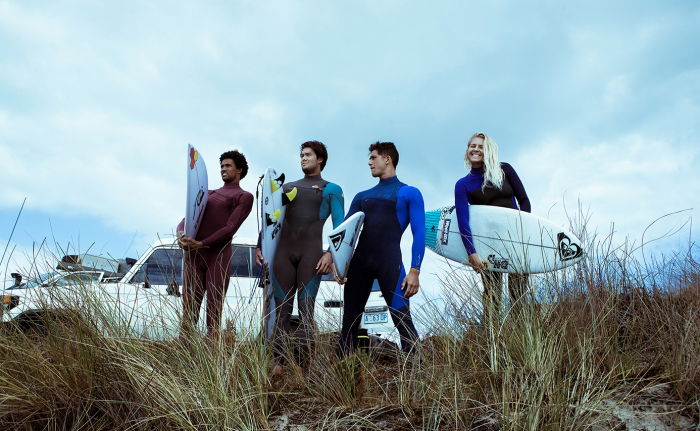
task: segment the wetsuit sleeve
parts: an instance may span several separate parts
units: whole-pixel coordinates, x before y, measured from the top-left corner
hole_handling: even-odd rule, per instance
[[[527,195],[524,187],[519,177],[513,167],[507,163],[502,163],[502,168],[510,183],[513,189],[513,192],[518,204],[519,210],[530,213],[531,211],[531,205],[529,199]]]
[[[411,267],[420,270],[425,250],[425,218],[424,203],[422,195],[416,187],[406,186],[401,188],[398,195],[397,210],[407,212],[408,220],[410,224],[413,237]],[[399,214],[399,221],[403,218]],[[405,210],[403,209],[405,201]]]
[[[229,216],[225,225],[207,237],[201,240],[205,246],[210,246],[221,242],[228,238],[232,237],[249,214],[252,208],[253,202],[253,195],[247,192],[241,195],[237,204]]]
[[[457,218],[460,235],[468,254],[472,254],[476,252],[475,248],[474,248],[472,235],[469,223],[469,209],[468,194],[466,186],[464,182],[461,180],[455,184],[455,205],[457,214]]]
[[[343,222],[344,218],[344,196],[341,188],[337,185],[333,184],[329,184],[327,187],[332,185],[333,186],[329,195],[331,215],[332,220],[333,228],[335,228]]]
[[[352,201],[349,209],[345,217],[346,220],[352,215],[357,212],[360,211],[360,199],[359,194],[354,197]]]
[[[257,238],[256,248],[261,248],[262,238],[262,232],[263,231],[259,232],[258,239]]]

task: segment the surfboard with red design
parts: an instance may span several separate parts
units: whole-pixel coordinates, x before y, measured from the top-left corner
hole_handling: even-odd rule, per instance
[[[205,163],[203,158],[193,145],[188,144],[187,163],[187,182],[186,211],[184,228],[186,236],[194,238],[200,226],[208,199],[208,177]]]
[[[473,241],[476,251],[488,270],[505,273],[542,273],[561,269],[574,264],[584,258],[585,252],[582,242],[569,230],[541,217],[517,210],[493,206],[469,205],[469,220]],[[426,212],[426,246],[439,255],[463,264],[467,263],[468,256],[462,240],[457,221],[455,206]]]

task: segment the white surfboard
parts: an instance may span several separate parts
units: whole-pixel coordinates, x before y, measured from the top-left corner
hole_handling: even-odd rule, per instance
[[[541,217],[516,210],[493,206],[469,205],[469,221],[475,248],[477,253],[485,263],[488,270],[505,273],[539,273],[557,270],[572,265],[583,258],[584,250],[580,240],[571,232]],[[455,206],[450,206],[438,210],[426,212],[426,246],[441,256],[462,263],[467,263],[468,256],[459,231]]]
[[[187,163],[187,183],[186,206],[186,211],[184,227],[185,235],[192,238],[195,238],[201,223],[208,199],[208,176],[204,160],[200,153],[191,145],[188,144]]]
[[[328,234],[326,239],[330,246],[330,250],[338,275],[341,280],[346,277],[350,262],[353,255],[356,244],[359,238],[365,215],[362,211],[355,213]]]
[[[260,203],[261,213],[261,251],[271,278],[273,274],[273,263],[279,237],[284,223],[285,205],[296,196],[296,188],[285,195],[282,187],[286,178],[283,173],[278,174],[274,169],[268,168],[265,173],[261,185],[262,190]],[[276,320],[275,312],[276,304],[271,283],[267,283],[264,287],[263,326],[263,332],[266,339],[270,339]]]

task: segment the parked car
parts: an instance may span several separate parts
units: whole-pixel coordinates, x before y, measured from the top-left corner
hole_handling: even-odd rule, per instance
[[[102,282],[105,274],[103,271],[65,271],[57,270],[41,274],[23,283],[17,283],[5,289],[8,290],[18,290],[39,287],[60,287],[72,285],[82,285]]]
[[[158,240],[138,259],[118,282],[99,283],[102,279],[88,279],[87,271],[71,272],[72,276],[40,278],[24,288],[5,291],[0,308],[3,322],[37,321],[37,316],[61,312],[70,307],[95,308],[106,320],[119,321],[133,335],[159,339],[177,337],[182,309],[181,301],[183,252],[173,240]],[[232,243],[232,258],[230,266],[231,279],[225,299],[222,322],[236,330],[256,334],[261,330],[263,313],[263,290],[259,284],[260,267],[254,263],[254,241]],[[318,293],[315,318],[318,330],[322,332],[338,332],[342,323],[343,288],[329,275],[323,277]],[[387,306],[375,281],[361,325],[371,335],[380,335],[391,339],[395,337]],[[82,277],[86,277],[85,282],[69,283]],[[292,317],[298,319],[296,303]],[[204,319],[199,319],[203,329]]]

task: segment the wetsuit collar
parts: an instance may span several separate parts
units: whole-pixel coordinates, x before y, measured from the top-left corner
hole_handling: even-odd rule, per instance
[[[237,183],[229,182],[231,183],[224,183],[224,184],[222,188],[233,189],[239,189],[241,184]]]
[[[483,168],[472,168],[469,173],[469,174],[478,176],[482,176],[484,173],[484,172]]]
[[[315,175],[306,175],[306,173],[304,179],[312,180],[321,179],[321,174]]]
[[[398,183],[399,181],[397,177],[398,176],[394,176],[384,179],[380,179],[379,184],[380,185],[388,185]]]

